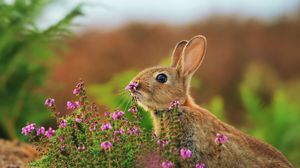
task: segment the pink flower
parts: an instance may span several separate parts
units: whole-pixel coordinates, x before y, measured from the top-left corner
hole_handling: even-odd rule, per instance
[[[162,168],[171,168],[175,165],[170,161],[166,161],[161,164]]]
[[[139,133],[139,131],[135,126],[133,127],[128,130],[128,134],[133,135],[137,135],[138,137]]]
[[[205,164],[203,163],[197,163],[195,167],[196,168],[205,168]]]
[[[228,137],[227,136],[223,134],[218,133],[216,134],[215,143],[216,143],[220,145],[224,144],[228,141]]]
[[[76,89],[73,90],[73,94],[75,95],[79,94],[80,90],[76,88]]]
[[[102,142],[100,146],[102,147],[100,148],[104,148],[102,149],[107,150],[111,148],[112,147],[112,143],[108,141],[104,141],[106,142]]]
[[[111,124],[109,123],[105,123],[107,124],[103,124],[101,127],[102,132],[103,131],[107,130],[111,130],[112,128]]]
[[[51,98],[48,98],[46,99],[44,104],[48,107],[54,107],[55,103],[55,100]]]
[[[50,127],[49,128],[45,133],[45,135],[47,138],[51,138],[55,133],[55,130]]]
[[[74,103],[70,101],[67,101],[67,109],[70,110],[74,110],[80,107],[80,103],[77,101],[74,102]]]
[[[125,89],[131,92],[135,92],[137,89],[139,84],[137,82],[133,81],[131,81],[126,87]]]
[[[157,144],[162,148],[164,148],[167,144],[168,146],[168,141],[166,140],[157,140]]]
[[[86,150],[85,149],[85,148],[84,144],[80,144],[77,149],[80,151]]]
[[[65,152],[66,150],[65,146],[66,147],[65,143],[64,145],[63,143],[60,147],[61,152]]]
[[[132,106],[132,107],[128,109],[129,112],[134,113],[138,112],[138,110],[136,106]]]
[[[115,120],[123,118],[124,114],[126,114],[122,111],[117,111],[113,113],[112,119]]]
[[[75,120],[75,122],[80,123],[82,122],[82,119],[78,117],[76,117]]]
[[[22,128],[22,134],[26,136],[27,135],[32,132],[35,128],[35,123],[30,123],[32,124],[29,124],[26,126]]]
[[[184,148],[183,147],[180,151],[181,158],[185,160],[186,159],[190,158],[192,156],[192,152],[188,149]]]
[[[122,129],[114,131],[114,136],[117,136],[117,134],[121,134],[120,135],[124,134],[124,130]]]
[[[65,128],[66,127],[67,121],[64,119],[60,122],[59,127],[61,128]]]
[[[170,102],[170,104],[168,108],[168,111],[170,111],[176,108],[179,108],[180,106],[180,101],[178,100],[172,100],[174,101]]]
[[[107,117],[111,116],[110,115],[110,112],[106,112],[103,114]]]
[[[41,127],[37,129],[36,132],[36,136],[43,135],[45,134],[45,128],[43,127]]]
[[[91,132],[96,130],[96,123],[94,122],[90,125],[89,130],[90,132],[91,130]]]

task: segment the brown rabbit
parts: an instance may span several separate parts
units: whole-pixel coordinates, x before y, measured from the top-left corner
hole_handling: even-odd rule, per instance
[[[214,115],[207,110],[202,108],[195,104],[189,93],[190,80],[193,74],[199,67],[205,55],[206,51],[207,42],[204,36],[199,35],[194,37],[189,41],[182,41],[177,44],[173,52],[172,59],[172,63],[170,67],[154,67],[146,69],[138,74],[132,81],[138,83],[137,91],[133,93],[137,98],[140,105],[147,110],[151,112],[153,119],[155,132],[159,135],[160,125],[159,113],[166,113],[170,102],[175,99],[179,100],[183,104],[178,109],[181,115],[179,116],[181,130],[178,134],[183,147],[189,148],[192,152],[193,159],[205,163],[206,167],[247,168],[245,167],[264,168],[289,168],[293,167],[286,157],[273,147],[254,138],[217,119]],[[224,144],[220,145],[215,142],[216,134],[228,136],[228,141]]]

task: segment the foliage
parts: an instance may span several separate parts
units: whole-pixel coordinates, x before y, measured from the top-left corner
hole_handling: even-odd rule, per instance
[[[246,131],[256,137],[271,144],[285,154],[294,165],[298,164],[300,156],[299,150],[300,146],[300,135],[297,133],[300,132],[300,107],[299,103],[300,99],[293,97],[292,93],[293,88],[286,83],[280,83],[275,74],[272,72],[265,66],[261,66],[254,64],[256,65],[250,65],[240,88],[241,97],[243,105],[246,111]],[[265,102],[267,98],[263,99],[268,89],[271,91],[270,99],[269,103]],[[295,92],[298,87],[294,87]]]
[[[55,131],[50,127],[46,132],[44,127],[39,127],[35,124],[30,124],[24,127],[22,131],[24,135],[29,135],[32,141],[37,140],[37,144],[40,148],[42,154],[42,158],[29,164],[32,167],[137,167],[143,167],[152,163],[156,168],[159,164],[164,168],[168,168],[172,165],[179,164],[185,167],[193,167],[196,165],[191,158],[191,150],[184,148],[179,148],[175,137],[178,126],[176,121],[177,113],[177,109],[180,103],[175,100],[169,107],[168,117],[161,116],[161,120],[164,120],[173,131],[167,134],[162,126],[160,137],[156,137],[153,132],[146,131],[141,126],[141,115],[140,110],[137,106],[135,97],[131,94],[130,108],[125,111],[134,119],[130,121],[125,117],[125,113],[119,109],[111,113],[105,113],[104,122],[100,123],[101,117],[94,103],[90,103],[87,98],[84,83],[80,81],[73,92],[78,97],[77,101],[67,103],[67,108],[71,111],[70,115],[57,118],[57,123],[60,127]],[[51,108],[56,116],[60,116],[55,110],[54,99],[47,99],[46,105]],[[199,162],[197,167],[201,167]]]
[[[79,6],[72,10],[56,23],[43,30],[37,27],[37,18],[52,0],[16,0],[12,3],[7,3],[2,0],[0,0],[0,32],[1,36],[0,47],[0,113],[0,123],[4,133],[4,137],[12,139],[21,138],[19,131],[22,125],[24,125],[27,121],[32,120],[43,122],[47,120],[49,114],[42,108],[41,103],[44,97],[38,92],[39,86],[43,85],[48,68],[47,69],[48,62],[44,61],[53,55],[53,49],[59,46],[60,38],[69,34],[69,29],[71,21],[77,16],[81,14]]]
[[[89,86],[90,89],[89,94],[95,97],[96,101],[98,104],[107,106],[110,110],[115,110],[113,109],[117,107],[121,109],[127,109],[130,104],[131,98],[130,100],[130,96],[126,93],[124,89],[128,82],[129,81],[139,72],[135,70],[129,70],[117,74],[109,81],[106,83],[102,84],[98,84]],[[142,122],[142,127],[149,131],[152,129],[152,121],[150,116],[147,112],[142,109],[140,110],[142,117],[143,115]],[[130,117],[131,116],[126,114],[126,117],[133,119]]]

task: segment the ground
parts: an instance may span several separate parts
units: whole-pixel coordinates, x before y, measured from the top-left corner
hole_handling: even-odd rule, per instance
[[[38,156],[37,153],[37,151],[29,144],[17,141],[11,141],[0,139],[0,167],[3,168],[21,168],[26,167],[26,164],[30,161],[34,159]]]

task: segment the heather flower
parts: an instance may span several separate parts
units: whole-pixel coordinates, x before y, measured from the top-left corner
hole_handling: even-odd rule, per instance
[[[46,99],[44,104],[48,107],[54,107],[55,103],[55,100],[51,98],[48,98]]]
[[[124,135],[124,131],[125,130],[122,129],[114,131],[114,136],[116,136],[118,134],[122,135],[123,133]]]
[[[162,168],[171,168],[175,165],[170,161],[166,161],[161,164]]]
[[[77,101],[74,102],[74,103],[70,101],[67,101],[67,108],[68,110],[72,110],[76,109],[80,107],[80,103]]]
[[[173,100],[170,104],[168,108],[169,111],[173,110],[173,109],[181,107],[180,106],[180,101],[178,100]]]
[[[183,148],[180,150],[180,154],[181,158],[185,160],[186,159],[190,158],[192,155],[192,153],[189,149]]]
[[[205,164],[203,163],[197,163],[195,167],[196,168],[205,168]]]
[[[103,124],[101,127],[102,132],[103,131],[107,130],[111,130],[112,128],[111,124],[109,123],[105,123],[107,124]]]
[[[55,130],[50,127],[49,128],[45,133],[45,135],[47,138],[51,138],[55,133]]]
[[[123,118],[124,114],[126,114],[122,111],[117,111],[113,113],[112,119],[115,120]]]
[[[138,110],[136,106],[132,106],[132,107],[128,109],[129,112],[134,113],[138,112]]]
[[[43,135],[45,134],[45,128],[43,127],[39,127],[41,128],[37,128],[36,132],[36,136]]]
[[[82,122],[82,119],[78,117],[76,117],[75,120],[75,122],[80,123]]]
[[[65,128],[66,127],[67,121],[64,119],[60,122],[59,127],[61,128]]]
[[[94,122],[90,125],[89,130],[90,132],[91,130],[91,132],[96,130],[96,123]]]
[[[80,151],[86,150],[85,149],[85,148],[84,144],[80,144],[77,149]]]
[[[63,136],[59,136],[58,138],[60,142],[64,142],[64,137]]]
[[[75,95],[79,94],[80,90],[76,88],[76,89],[73,90],[73,94]]]
[[[22,128],[22,134],[26,136],[27,135],[32,132],[35,128],[35,123],[30,123],[32,124],[29,124],[26,126]]]
[[[105,117],[109,117],[110,116],[110,112],[106,112],[104,113]]]
[[[100,148],[104,148],[102,149],[107,150],[111,148],[112,147],[112,143],[108,141],[104,141],[106,142],[102,142],[100,146],[102,147]]]
[[[66,150],[66,145],[64,144],[63,143],[60,147],[60,151],[63,152],[67,151]]]
[[[228,137],[227,136],[223,134],[218,133],[216,134],[215,143],[216,143],[220,145],[224,144],[228,141]]]
[[[138,84],[137,82],[131,81],[126,87],[125,89],[131,92],[135,92],[137,90]]]
[[[139,131],[134,125],[134,127],[128,130],[128,134],[133,135],[139,135]]]
[[[162,148],[164,148],[167,144],[168,146],[168,141],[166,140],[157,140],[157,144]]]

